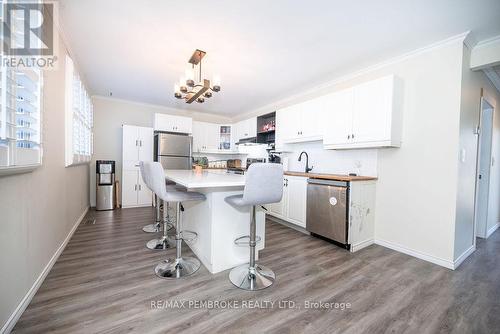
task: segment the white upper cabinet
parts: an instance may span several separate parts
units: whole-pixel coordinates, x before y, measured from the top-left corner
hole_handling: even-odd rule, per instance
[[[166,114],[160,114],[156,113],[154,119],[154,131],[161,131],[181,133],[192,134],[192,118],[188,117],[170,115]]]
[[[278,110],[277,113],[276,125],[280,140],[283,143],[292,143],[321,140],[323,131],[322,132],[321,116],[324,111],[325,105],[324,97],[322,97],[297,104]]]
[[[232,143],[230,138],[228,142],[226,137],[231,136],[231,132],[232,126],[228,125],[223,125],[206,122],[193,121],[193,130],[192,134],[193,138],[193,152],[204,153],[231,153],[230,149],[225,149],[221,146],[221,142],[225,142]],[[222,128],[224,128],[225,130],[230,132],[223,132]]]
[[[353,100],[354,94],[353,89],[346,89],[327,95],[325,99],[326,101],[325,111],[323,115],[324,133],[323,141],[325,146],[334,143],[337,145],[349,145],[351,142],[353,111]]]
[[[252,118],[241,121],[234,124],[234,127],[236,142],[241,139],[251,138],[257,136],[257,121],[256,117],[252,117]]]
[[[327,111],[324,115],[323,125],[325,123],[324,136],[324,148],[331,149],[367,148],[374,147],[399,147],[401,143],[402,121],[402,107],[401,100],[402,94],[400,81],[394,76],[390,75],[341,91],[328,95]]]

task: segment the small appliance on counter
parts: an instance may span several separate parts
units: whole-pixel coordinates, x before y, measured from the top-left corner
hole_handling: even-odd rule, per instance
[[[269,156],[268,162],[271,163],[281,163],[281,158],[279,154],[277,153],[270,153]]]
[[[241,168],[242,164],[242,163],[241,159],[228,159],[227,162],[227,168]]]
[[[241,167],[241,160],[237,159],[234,160],[238,160],[240,165],[237,167],[230,167],[228,163],[227,171],[228,173],[237,174],[244,174],[249,167],[252,163],[265,163],[267,159],[263,158],[247,158],[245,168]]]
[[[115,161],[103,160],[96,160],[96,210],[113,210],[115,207]]]
[[[211,169],[226,169],[227,167],[227,161],[225,160],[216,160],[214,161],[209,161],[208,164],[208,168]]]

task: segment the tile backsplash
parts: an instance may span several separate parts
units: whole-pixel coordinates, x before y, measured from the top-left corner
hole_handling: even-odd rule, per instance
[[[366,176],[377,176],[377,149],[336,150],[325,150],[321,141],[314,142],[291,144],[287,144],[287,150],[292,152],[282,154],[282,157],[288,158],[288,171],[304,171],[305,163],[305,155],[299,163],[298,158],[302,151],[306,151],[309,156],[309,166],[314,169],[310,172],[343,174],[354,173]]]

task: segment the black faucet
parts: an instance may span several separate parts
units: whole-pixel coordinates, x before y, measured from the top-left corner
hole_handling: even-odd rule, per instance
[[[307,152],[303,151],[302,151],[299,156],[298,161],[301,161],[302,156],[304,153],[306,157],[305,172],[306,173],[307,173],[313,169],[313,167],[309,168],[308,161],[309,160]]]

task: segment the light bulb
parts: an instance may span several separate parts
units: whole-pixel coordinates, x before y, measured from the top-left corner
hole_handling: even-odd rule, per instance
[[[213,80],[213,85],[216,86],[220,86],[221,84],[221,79],[219,75],[214,75]]]
[[[218,92],[220,91],[220,76],[218,75],[214,75],[213,80],[213,91]]]
[[[193,80],[194,78],[194,73],[193,69],[189,68],[185,70],[185,74],[186,80]]]

